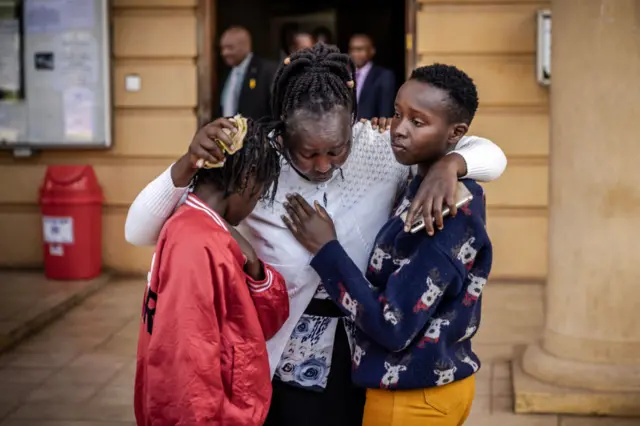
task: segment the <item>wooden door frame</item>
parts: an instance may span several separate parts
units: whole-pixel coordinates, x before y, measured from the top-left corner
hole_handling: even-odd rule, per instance
[[[406,78],[408,78],[414,68],[416,67],[418,60],[416,45],[417,14],[420,9],[420,5],[418,4],[418,0],[405,0],[405,64]]]
[[[213,112],[213,95],[217,88],[216,55],[214,55],[216,15],[217,0],[198,0],[196,13],[197,21],[197,76],[197,113],[198,128],[211,121]]]

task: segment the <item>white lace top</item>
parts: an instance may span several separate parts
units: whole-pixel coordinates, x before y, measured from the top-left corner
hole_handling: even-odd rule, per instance
[[[388,218],[398,190],[406,181],[409,169],[397,163],[390,147],[389,132],[381,134],[368,123],[357,123],[353,129],[353,144],[352,151],[340,174],[336,173],[330,181],[321,183],[307,181],[288,165],[283,166],[278,183],[279,187],[273,205],[260,204],[238,229],[251,243],[262,260],[274,266],[285,277],[290,298],[290,317],[281,329],[267,344],[272,375],[276,372],[281,380],[312,388],[324,388],[330,367],[333,340],[339,319],[303,316],[304,310],[317,292],[317,297],[326,297],[319,286],[320,278],[309,265],[312,256],[294,238],[282,222],[281,217],[285,212],[282,204],[287,193],[298,192],[310,203],[319,201],[333,218],[339,240],[351,258],[364,271],[367,265],[368,257],[377,233]],[[126,240],[137,245],[154,244],[163,224],[186,194],[188,188],[175,188],[168,169],[140,193],[130,208],[125,227]],[[500,176],[506,166],[506,159],[502,151],[490,141],[475,137],[464,137],[455,149],[466,160],[469,178],[481,181],[490,181]]]

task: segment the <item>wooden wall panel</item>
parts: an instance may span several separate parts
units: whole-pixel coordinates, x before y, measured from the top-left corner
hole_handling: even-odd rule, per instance
[[[493,246],[493,264],[491,274],[492,279],[504,280],[545,279],[547,272],[548,222],[546,211],[533,211],[509,212],[489,209],[487,227]]]
[[[21,164],[22,165],[0,165],[0,182],[11,182],[11,184],[6,184],[0,185],[0,204],[35,204],[38,199],[38,194],[39,188],[42,183],[46,168],[46,166]],[[4,239],[4,235],[2,235],[1,239]]]
[[[189,108],[195,108],[197,104],[197,70],[194,60],[185,60],[163,61],[156,60],[152,61],[118,61],[113,69],[114,89],[114,107]],[[141,79],[141,90],[134,92],[125,91],[125,79],[126,75],[138,75]]]
[[[28,211],[19,210],[9,211],[0,211],[0,267],[32,268],[41,266],[43,257],[42,248],[42,227],[40,215],[36,207],[32,206]]]
[[[129,108],[114,110],[114,144],[110,150],[90,151],[44,151],[31,158],[15,160],[10,151],[0,151],[0,164],[10,165],[15,164],[23,165],[44,164],[82,164],[86,163],[125,160],[136,158],[141,160],[152,159],[158,159],[160,163],[167,165],[185,153],[197,127],[197,118],[193,109],[158,109]],[[13,192],[9,187],[5,190]],[[3,198],[0,194],[0,203]]]
[[[511,108],[494,110],[482,108],[483,101],[481,101],[481,109],[474,119],[470,128],[469,134],[487,138],[498,144],[508,157],[546,157],[549,153],[549,119],[547,110],[536,111],[518,110]]]
[[[105,197],[106,203],[111,206],[119,206],[128,207],[142,189],[170,165],[167,163],[150,165],[144,164],[108,165],[97,165],[94,167],[99,180],[102,182],[102,186]]]
[[[419,66],[435,63],[443,63],[456,66],[468,73],[476,83],[482,108],[489,106],[525,106],[546,107],[548,103],[548,90],[538,85],[536,81],[535,70],[535,58],[529,55],[525,56],[492,55],[486,56],[456,55],[430,55],[420,55]]]
[[[417,53],[443,53],[447,54],[460,53],[534,53],[536,48],[536,11],[545,4],[529,4],[525,3],[520,5],[497,5],[461,7],[457,5],[434,6],[424,7],[417,14]]]
[[[134,162],[129,161],[117,163],[112,161],[108,164],[93,163],[93,166],[105,196],[105,204],[109,206],[129,206],[139,192],[152,180],[169,166],[170,162]],[[38,191],[46,170],[46,164],[34,164],[32,165],[7,165],[0,167],[0,181],[15,181],[17,186],[4,185],[0,190],[0,198],[4,204],[35,204],[38,199]]]
[[[116,112],[115,127],[114,133],[116,142],[111,152],[116,155],[142,157],[156,156],[169,158],[173,160],[185,153],[197,127],[197,120],[195,112],[189,109],[179,110],[155,110],[133,109],[123,109]]]
[[[501,178],[493,182],[481,184],[487,189],[487,204],[489,208],[494,207],[527,207],[546,208],[548,205],[548,164],[526,164],[513,163],[509,165]]]
[[[196,30],[197,21],[194,9],[174,11],[141,11],[137,10],[120,12],[113,17],[113,54],[119,58],[156,58],[193,57],[197,56]]]

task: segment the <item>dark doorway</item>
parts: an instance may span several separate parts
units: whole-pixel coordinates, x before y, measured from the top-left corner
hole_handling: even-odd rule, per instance
[[[235,0],[222,2],[218,0],[214,15],[215,41],[213,45],[213,55],[217,59],[219,37],[226,28],[233,25],[240,25],[245,27],[252,33],[254,52],[258,55],[278,61],[282,60],[280,53],[280,39],[273,28],[279,22],[300,20],[300,28],[309,31],[315,28],[314,17],[319,16],[323,19],[333,21],[331,28],[334,42],[343,51],[347,51],[349,39],[354,33],[367,33],[374,41],[377,53],[374,61],[378,64],[394,71],[398,87],[405,79],[405,1],[401,0],[257,0]],[[222,62],[215,59],[216,67],[213,95],[213,103],[219,100],[219,89],[223,83],[222,79],[227,73]]]

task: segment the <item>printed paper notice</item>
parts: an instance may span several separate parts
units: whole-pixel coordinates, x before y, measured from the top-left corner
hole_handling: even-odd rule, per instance
[[[29,33],[49,33],[63,31],[73,29],[89,29],[95,26],[95,0],[26,0],[24,7],[24,15],[26,31]]]
[[[69,217],[57,217],[43,216],[43,238],[45,243],[54,244],[70,244],[74,242],[73,218]]]
[[[20,137],[21,121],[21,114],[23,111],[22,107],[19,103],[5,102],[0,102],[0,144],[9,144],[18,142]]]
[[[67,141],[80,142],[91,142],[93,139],[93,129],[94,93],[89,89],[84,87],[69,88],[64,90],[63,94],[65,133],[65,138]]]
[[[24,22],[27,33],[45,33],[58,31],[63,28],[62,19],[65,4],[67,0],[26,0],[24,4]]]
[[[68,87],[75,86],[81,86],[92,87],[98,82],[99,74],[98,68],[100,64],[98,42],[89,32],[81,31],[65,32],[54,39],[57,53],[56,85],[59,90],[63,90]]]
[[[15,143],[17,142],[19,137],[19,133],[16,129],[0,127],[0,143]]]
[[[19,21],[11,19],[2,19],[0,22],[0,89],[4,98],[19,91],[20,87],[20,60],[21,62],[20,49]]]

